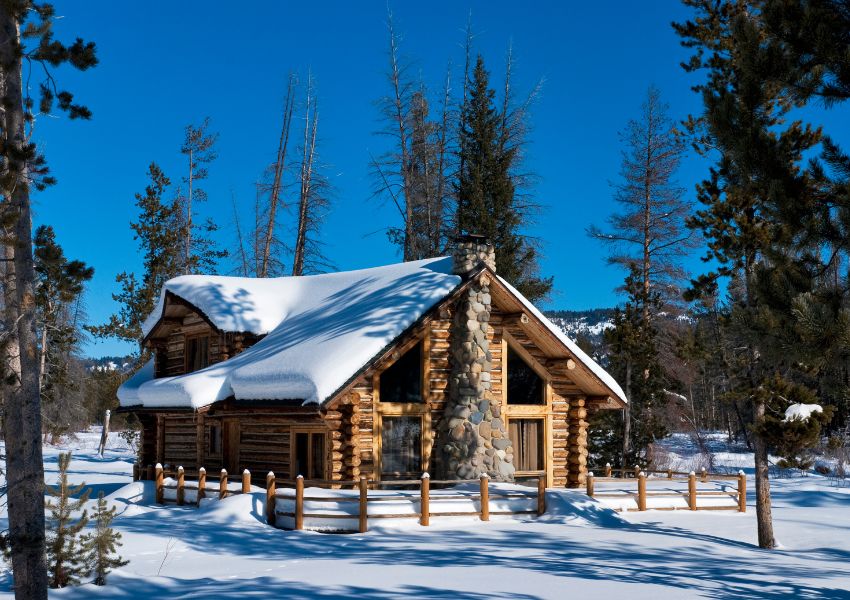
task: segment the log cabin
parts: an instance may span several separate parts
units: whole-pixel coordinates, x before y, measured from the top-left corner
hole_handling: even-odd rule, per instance
[[[427,472],[441,479],[473,480],[485,473],[495,480],[510,481],[522,475],[545,475],[547,487],[582,486],[586,478],[588,412],[623,408],[627,400],[615,380],[496,272],[494,246],[479,236],[463,236],[454,245],[453,255],[355,271],[308,276],[260,279],[193,275],[176,277],[165,284],[157,307],[145,322],[143,346],[153,358],[118,389],[121,410],[136,413],[142,425],[140,461],[237,472],[247,469],[260,476],[272,470],[280,477],[335,481],[409,479]]]

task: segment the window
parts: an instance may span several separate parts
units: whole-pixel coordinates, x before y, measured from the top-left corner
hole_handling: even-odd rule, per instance
[[[545,404],[543,379],[526,363],[524,359],[509,346],[507,356],[507,403],[515,405],[536,405]]]
[[[293,478],[300,474],[309,480],[321,480],[325,478],[325,434],[321,432],[294,432],[294,443]]]
[[[382,474],[393,475],[414,475],[418,477],[422,471],[422,416],[383,416],[381,430],[381,448],[382,452],[381,465]]]
[[[212,455],[217,455],[221,453],[222,445],[221,428],[217,425],[212,425],[209,427],[208,442],[208,453]]]
[[[380,374],[380,382],[379,397],[381,402],[404,403],[422,403],[422,346],[420,342],[404,354],[394,363]]]
[[[186,373],[193,372],[208,366],[209,362],[209,337],[208,336],[198,337],[187,338],[185,347],[186,355]]]
[[[538,471],[544,470],[545,463],[543,454],[544,446],[544,419],[509,419],[509,435],[514,451],[514,466],[518,472]]]

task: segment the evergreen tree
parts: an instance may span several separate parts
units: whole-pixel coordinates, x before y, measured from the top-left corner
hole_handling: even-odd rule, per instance
[[[81,321],[82,299],[85,283],[93,278],[94,270],[81,261],[67,259],[56,241],[53,227],[41,226],[36,230],[34,252],[36,279],[37,326],[40,333],[40,361],[42,409],[46,430],[55,435],[64,432],[75,417],[82,420],[83,406],[71,403],[75,397],[70,391],[78,385],[73,373],[73,354],[77,351],[82,333]]]
[[[163,197],[170,184],[170,180],[156,164],[152,163],[149,168],[150,184],[146,186],[144,194],[136,194],[136,205],[140,210],[138,220],[130,225],[143,259],[143,273],[140,279],[132,272],[122,272],[115,278],[122,290],[111,297],[122,306],[116,314],[112,315],[106,324],[86,328],[96,337],[113,337],[130,342],[140,342],[142,338],[142,324],[155,308],[164,284],[167,280],[180,274],[183,267],[184,250],[180,228],[181,208],[178,203],[166,201]]]
[[[459,162],[462,166],[458,174],[455,191],[457,202],[455,220],[458,231],[483,235],[496,245],[497,272],[531,300],[538,300],[547,295],[552,286],[552,278],[541,278],[538,274],[538,252],[534,245],[520,232],[530,219],[516,195],[515,181],[512,171],[517,162],[519,147],[509,140],[514,132],[505,116],[504,110],[500,113],[494,105],[495,92],[489,87],[489,74],[485,68],[483,58],[479,56],[471,76],[467,100],[462,108],[461,127],[459,134]]]
[[[44,531],[44,499],[38,347],[36,328],[35,275],[33,253],[31,189],[41,190],[55,182],[32,134],[37,116],[50,114],[55,105],[71,119],[89,119],[92,111],[75,100],[73,94],[60,86],[55,70],[63,65],[84,71],[98,64],[95,45],[79,38],[67,45],[54,37],[55,11],[51,3],[31,0],[9,0],[0,4],[0,28],[4,33],[4,42],[0,47],[0,78],[3,82],[0,100],[3,109],[0,115],[0,221],[3,228],[2,260],[3,326],[0,354],[3,408],[3,437],[5,441],[9,536],[16,599],[43,600],[47,595]]]
[[[98,495],[97,507],[94,516],[95,527],[93,533],[83,536],[83,549],[86,554],[86,562],[89,569],[94,575],[94,584],[100,586],[106,585],[106,577],[111,570],[129,564],[117,554],[117,549],[121,544],[121,534],[112,529],[111,524],[116,514],[116,506],[109,508],[102,491]]]
[[[60,453],[58,460],[59,478],[57,485],[48,487],[48,494],[56,500],[48,500],[47,507],[50,511],[47,550],[47,561],[51,588],[62,588],[79,582],[79,578],[85,575],[89,572],[85,564],[82,540],[80,533],[88,522],[87,510],[83,510],[77,518],[73,517],[88,501],[90,490],[85,488],[85,483],[75,486],[69,485],[67,473],[71,458],[71,453]]]

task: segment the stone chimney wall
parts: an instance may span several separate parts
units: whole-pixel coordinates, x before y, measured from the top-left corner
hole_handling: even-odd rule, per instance
[[[493,364],[490,348],[491,328],[489,323],[491,310],[490,276],[484,272],[468,285],[453,310],[450,341],[451,374],[449,384],[449,395],[439,435],[443,476],[449,479],[474,479],[485,473],[495,480],[511,480],[514,472],[512,449],[502,411],[501,399],[493,394],[491,375]],[[465,276],[482,262],[495,267],[495,255],[493,246],[480,237],[460,239],[455,256],[455,272]]]

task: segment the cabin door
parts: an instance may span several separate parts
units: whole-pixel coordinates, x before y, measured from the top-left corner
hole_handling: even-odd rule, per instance
[[[222,456],[224,467],[228,472],[228,474],[238,474],[240,470],[240,425],[238,419],[234,418],[224,418],[222,424]]]

